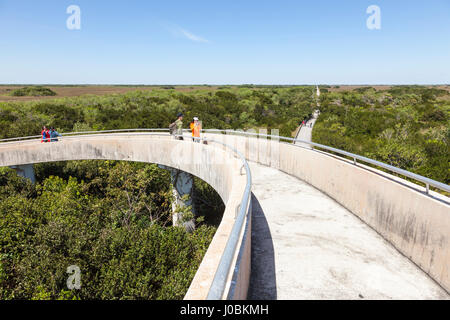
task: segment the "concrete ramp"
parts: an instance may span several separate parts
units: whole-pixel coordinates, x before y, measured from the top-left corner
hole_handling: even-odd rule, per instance
[[[53,161],[101,159],[157,163],[193,174],[207,182],[218,192],[226,205],[222,221],[184,299],[245,299],[247,295],[251,299],[449,299],[450,285],[449,259],[450,255],[450,209],[448,197],[425,191],[423,187],[374,168],[340,157],[272,139],[232,134],[223,135],[211,132],[207,145],[173,139],[170,135],[145,131],[132,133],[106,132],[69,136],[59,143],[41,144],[38,140],[20,139],[14,142],[9,139],[0,144],[0,166],[17,166]],[[251,220],[248,215],[250,189],[253,191],[253,210]],[[450,190],[447,185],[437,184],[443,190]],[[421,179],[433,186],[438,182]],[[249,171],[245,159],[253,163]],[[250,227],[252,236],[248,242]]]
[[[449,295],[438,284],[376,232],[356,216],[333,200],[305,182],[282,172],[262,165],[251,163],[251,169],[253,177],[254,211],[252,221],[252,267],[249,294],[249,299],[432,299],[449,299]]]

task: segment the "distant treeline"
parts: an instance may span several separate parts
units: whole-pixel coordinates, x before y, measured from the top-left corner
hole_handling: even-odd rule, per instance
[[[18,97],[23,96],[56,96],[56,93],[50,89],[45,87],[39,86],[28,86],[30,87],[25,87],[17,89],[14,90],[9,93],[11,94],[9,95]]]

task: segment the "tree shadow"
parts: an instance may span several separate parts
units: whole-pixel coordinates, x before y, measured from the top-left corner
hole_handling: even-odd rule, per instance
[[[274,252],[274,248],[271,234],[269,226],[262,208],[256,197],[252,193],[252,222],[251,245],[251,269],[250,282],[247,299],[250,300],[277,300],[276,274]]]

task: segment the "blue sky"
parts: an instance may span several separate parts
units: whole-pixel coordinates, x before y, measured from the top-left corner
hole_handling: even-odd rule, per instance
[[[427,84],[450,83],[450,0],[409,1],[403,0],[357,0],[233,1],[148,1],[60,0],[44,1],[0,0],[0,83],[105,84],[391,84]],[[369,30],[366,25],[367,9],[372,4],[381,8],[381,30]],[[65,10],[71,5],[78,5],[81,10],[81,30],[69,30],[65,24],[70,15]]]

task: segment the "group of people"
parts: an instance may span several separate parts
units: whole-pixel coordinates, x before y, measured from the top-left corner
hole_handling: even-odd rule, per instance
[[[58,141],[58,137],[63,137],[53,128],[55,127],[50,127],[50,129],[49,129],[45,126],[44,126],[41,132],[41,143],[53,142],[57,142]]]
[[[177,140],[184,140],[183,137],[183,120],[184,116],[181,112],[177,116],[177,120],[169,126],[172,135],[173,134]],[[190,124],[190,129],[192,133],[192,138],[194,142],[200,142],[200,134],[202,129],[202,125],[198,118],[199,117],[194,117],[191,123]]]
[[[308,126],[312,128],[312,124],[313,124],[310,120],[308,124],[308,121],[304,120],[303,120],[301,125],[305,127],[309,127]]]
[[[183,119],[184,115],[180,112],[177,116],[177,120],[169,126],[170,131],[172,135],[174,135],[176,139],[180,140],[184,140],[183,137]],[[59,137],[63,136],[57,132],[53,127],[48,128],[44,125],[41,134],[41,143],[53,142],[57,142]],[[192,133],[192,138],[194,142],[200,142],[201,133],[202,125],[198,118],[199,117],[194,117],[190,125],[190,129]]]

